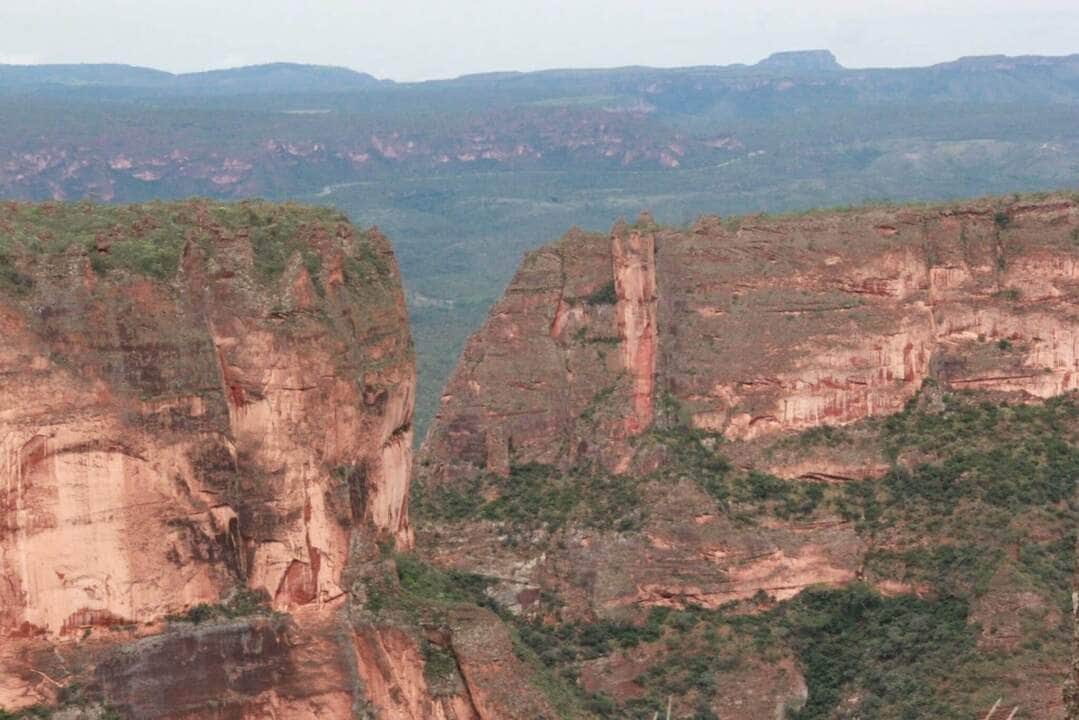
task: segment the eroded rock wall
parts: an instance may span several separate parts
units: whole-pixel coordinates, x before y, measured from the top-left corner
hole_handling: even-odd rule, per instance
[[[274,609],[294,614],[293,642],[266,624],[221,627],[183,636],[168,632],[130,650],[138,662],[103,664],[98,677],[108,699],[139,717],[169,716],[189,706],[144,708],[151,675],[162,693],[195,691],[186,716],[198,717],[199,703],[236,700],[238,717],[263,716],[251,708],[276,702],[272,717],[345,717],[356,687],[342,662],[327,657],[321,674],[335,678],[327,692],[305,692],[331,699],[291,711],[279,683],[300,681],[305,673],[295,654],[318,635],[334,640],[333,615],[347,600],[343,575],[352,548],[392,539],[403,549],[412,543],[407,511],[415,372],[403,294],[391,247],[377,231],[359,232],[334,211],[251,203],[228,206],[197,202],[123,207],[3,205],[0,209],[0,330],[0,647],[0,708],[50,701],[61,679],[39,669],[19,647],[68,646],[107,627],[144,628],[202,603],[215,604],[239,590],[264,592]],[[182,654],[211,674],[240,673],[221,688],[165,668]],[[113,634],[113,645],[131,636],[127,631]]]
[[[1064,689],[1064,696],[1068,720],[1076,720],[1079,716],[1079,540],[1077,540],[1077,563],[1075,573],[1073,577],[1072,598],[1073,631],[1072,664],[1069,678]]]
[[[928,377],[948,387],[1009,391],[1044,398],[1079,388],[1079,313],[1074,302],[1079,285],[1079,207],[1073,197],[1053,196],[1038,200],[989,200],[952,206],[880,208],[779,218],[701,219],[689,230],[659,229],[645,216],[635,226],[617,225],[609,237],[573,231],[559,242],[530,254],[482,329],[470,339],[422,450],[421,475],[436,480],[466,476],[478,470],[505,473],[511,461],[568,465],[593,456],[615,471],[627,469],[628,439],[649,425],[656,411],[676,414],[693,426],[741,440],[899,411]]]
[[[527,619],[567,623],[641,622],[664,608],[755,613],[804,597],[804,591],[867,585],[882,596],[932,597],[935,590],[915,573],[879,571],[879,556],[948,550],[954,537],[895,521],[878,531],[845,500],[926,460],[922,455],[895,457],[877,432],[905,410],[936,414],[968,388],[988,404],[1024,404],[1076,391],[1079,381],[1079,205],[1073,195],[985,200],[938,207],[872,208],[780,218],[703,218],[688,229],[660,229],[647,215],[604,236],[575,231],[528,256],[485,324],[469,341],[417,460],[418,504],[428,519],[417,543],[435,565],[486,576],[499,603]],[[994,679],[1012,702],[1054,718],[1064,717],[1060,666],[1025,657],[1006,668],[1017,680]],[[623,703],[644,691],[655,648],[641,647],[582,665],[579,681]],[[973,605],[972,617],[1006,625],[1025,613],[1051,612],[1048,591],[1016,592],[1003,571],[988,595]],[[737,701],[741,709],[712,705],[717,714],[751,718],[806,698],[793,673],[776,678],[757,668],[746,672],[763,686]],[[793,504],[761,512],[752,498],[774,490]],[[804,514],[795,505],[802,492],[833,498]],[[1066,531],[1055,525],[1040,537],[1058,537]],[[1022,638],[1019,628],[1000,637]]]

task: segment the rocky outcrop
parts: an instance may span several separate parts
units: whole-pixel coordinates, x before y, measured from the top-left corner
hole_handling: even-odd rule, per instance
[[[93,655],[104,697],[138,717],[201,717],[196,708],[221,701],[241,708],[228,716],[344,717],[350,710],[354,685],[345,661],[300,662],[306,646],[335,647],[334,612],[347,600],[343,575],[352,549],[390,540],[405,549],[412,543],[407,510],[415,372],[403,295],[390,245],[377,231],[359,232],[334,211],[251,203],[229,206],[194,203],[124,207],[4,205],[0,212],[0,459],[0,676],[0,708],[51,700],[70,667],[57,676],[38,668],[20,644],[53,646],[96,636],[96,627],[141,628],[242,591],[265,595],[274,609],[294,614],[289,629],[254,620],[139,639],[114,661],[102,650]],[[323,666],[328,687],[305,681],[304,666]],[[165,670],[177,662],[207,676]],[[323,698],[301,710],[289,698]],[[113,632],[113,645],[132,634]]]
[[[530,254],[482,329],[469,340],[423,449],[423,475],[438,479],[464,477],[477,470],[505,473],[510,460],[567,466],[595,457],[615,471],[625,471],[630,453],[628,439],[650,423],[655,408],[682,418],[696,428],[743,440],[826,424],[839,425],[900,410],[928,377],[948,387],[1007,391],[1044,399],[1079,387],[1079,338],[1075,298],[1079,282],[1079,206],[1073,198],[1052,196],[1037,200],[973,202],[960,206],[885,208],[779,218],[701,219],[689,230],[658,229],[646,218],[634,226],[617,225],[609,237],[572,232],[560,242]]]
[[[1070,675],[1064,690],[1064,696],[1068,720],[1076,720],[1079,716],[1079,540],[1077,540],[1077,564],[1075,574],[1073,578],[1072,597],[1073,631],[1072,664]]]
[[[1023,558],[1058,542],[1074,527],[1070,507],[1041,495],[1023,515],[1008,501],[975,497],[1005,465],[1017,477],[1034,477],[1009,465],[1016,441],[983,448],[998,455],[984,467],[962,454],[982,441],[970,408],[998,407],[1002,417],[1026,417],[1012,406],[1071,407],[1079,381],[1079,201],[1067,195],[932,207],[878,208],[777,218],[702,218],[688,229],[661,229],[646,215],[603,236],[574,230],[559,242],[530,254],[479,332],[470,339],[416,461],[417,504],[426,518],[417,546],[435,565],[487,577],[489,595],[522,619],[557,626],[562,637],[583,626],[600,642],[576,653],[578,683],[611,699],[606,716],[660,711],[656,678],[676,676],[688,656],[662,655],[673,640],[669,631],[657,645],[604,646],[603,634],[635,633],[664,614],[780,617],[810,596],[859,588],[895,604],[937,603],[942,593],[970,597],[968,621],[980,652],[1012,654],[987,683],[1008,693],[1005,702],[1062,719],[1060,667],[1025,652],[1039,641],[1062,655],[1057,577],[1021,578]],[[675,712],[688,717],[705,701],[720,716],[778,716],[787,708],[813,701],[813,668],[780,673],[744,652],[737,668],[673,693]],[[977,593],[962,568],[988,545],[996,555],[981,562]],[[1014,544],[972,532],[985,521],[1015,532]],[[1075,435],[1066,421],[1052,443],[1069,458]],[[932,496],[926,518],[905,517],[894,508],[915,507]],[[840,701],[871,715],[860,689]],[[969,445],[936,456],[934,448],[959,436]],[[1042,513],[1059,519],[1043,525],[1032,519]]]
[[[396,628],[379,628],[371,627],[356,634],[355,649],[366,695],[372,704],[381,709],[387,716],[407,720],[447,720],[454,718],[461,720],[471,720],[479,717],[465,688],[452,688],[456,691],[435,698],[423,672],[424,662],[416,643],[406,632]]]
[[[278,620],[262,619],[191,627],[135,641],[117,653],[110,654],[96,669],[96,678],[110,706],[126,716],[140,718],[205,717],[210,708],[220,716],[247,717],[283,717],[306,719],[348,717],[354,701],[351,679],[344,671],[332,631],[306,621],[301,625]],[[307,663],[323,668],[322,672],[310,672]]]
[[[622,367],[630,377],[630,411],[625,428],[627,435],[636,435],[651,424],[653,417],[654,387],[657,350],[655,257],[654,238],[651,234],[636,232],[619,232],[614,234],[611,245],[620,355]]]
[[[356,633],[355,648],[360,676],[369,702],[385,717],[406,720],[494,720],[504,718],[558,718],[543,694],[530,685],[523,666],[515,656],[507,630],[490,611],[474,607],[459,607],[451,610],[439,628],[428,628],[422,642],[441,653],[453,665],[431,670],[411,632],[388,624],[369,624]]]

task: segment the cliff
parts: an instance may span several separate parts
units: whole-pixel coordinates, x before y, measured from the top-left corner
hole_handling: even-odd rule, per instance
[[[1042,200],[973,203],[942,208],[885,208],[789,217],[702,218],[689,230],[661,229],[647,217],[634,226],[616,225],[610,237],[572,232],[560,242],[529,255],[480,332],[472,337],[444,394],[437,421],[427,439],[423,457],[434,475],[456,476],[477,469],[506,474],[510,461],[568,465],[598,453],[614,471],[625,470],[631,438],[650,424],[657,405],[669,406],[693,427],[744,440],[822,425],[839,425],[900,410],[928,377],[946,387],[1010,391],[1044,399],[1079,387],[1079,335],[1074,298],[1079,279],[1076,232],[1079,206],[1072,198],[1052,197]]]
[[[659,228],[647,215],[604,236],[577,231],[526,258],[512,285],[468,345],[413,469],[410,448],[415,369],[400,281],[390,245],[375,229],[360,233],[335,211],[264,204],[0,205],[0,567],[0,711],[70,718],[461,718],[648,717],[672,705],[673,717],[921,717],[981,716],[997,699],[1034,717],[1064,719],[1073,690],[1060,691],[1073,655],[1079,416],[1075,296],[1079,285],[1079,203],[1062,195],[915,208],[874,208],[782,218],[703,218],[690,229]]]
[[[1079,717],[1079,546],[1075,554],[1077,559],[1071,594],[1073,635],[1072,646],[1072,663],[1068,682],[1065,687],[1064,701],[1067,707],[1067,720],[1074,720]]]
[[[948,206],[875,207],[783,217],[703,218],[687,229],[662,228],[646,215],[605,235],[575,231],[528,256],[482,328],[469,341],[417,459],[415,503],[419,552],[439,567],[487,577],[489,593],[534,634],[536,622],[551,629],[535,647],[554,642],[600,717],[651,714],[673,695],[676,716],[756,717],[803,705],[806,718],[861,712],[878,717],[983,713],[1000,696],[1038,717],[1064,717],[1060,690],[1070,644],[1068,585],[1075,547],[1079,361],[1079,203],[1073,195],[977,200]],[[877,646],[884,615],[900,626],[939,626],[941,646],[917,650],[919,661],[893,665],[897,656]],[[734,657],[726,666],[683,669],[688,661],[720,652]],[[899,673],[918,691],[900,691],[882,678]],[[956,672],[974,673],[979,686],[960,689]],[[907,653],[920,643],[916,630],[901,644]]]
[[[0,589],[0,716],[100,718],[463,718],[552,717],[547,701],[525,683],[507,631],[492,614],[463,597],[453,600],[409,597],[408,612],[397,612],[386,599],[413,589],[395,557],[414,543],[408,514],[415,366],[400,277],[390,243],[376,230],[359,231],[334,210],[251,202],[229,205],[199,201],[104,207],[88,204],[0,205]]]

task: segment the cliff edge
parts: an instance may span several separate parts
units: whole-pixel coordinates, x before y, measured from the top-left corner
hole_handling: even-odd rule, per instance
[[[581,692],[579,717],[648,717],[673,704],[674,717],[961,717],[983,716],[994,702],[1017,717],[1065,718],[1062,693],[1072,642],[1070,590],[1079,510],[1075,484],[1079,461],[1079,196],[1061,194],[976,200],[937,206],[881,206],[784,216],[704,217],[688,228],[664,228],[647,215],[604,234],[574,231],[528,256],[481,329],[469,340],[417,458],[413,497],[419,555],[446,572],[478,575],[526,644]]]
[[[345,572],[352,548],[392,540],[405,548],[412,542],[407,511],[415,369],[399,273],[388,241],[375,230],[359,231],[335,211],[253,202],[231,205],[195,201],[120,207],[50,204],[0,206],[0,447],[0,645],[0,706],[15,707],[56,700],[57,690],[85,674],[111,704],[141,718],[194,712],[206,701],[273,704],[290,717],[323,716],[317,709],[353,704],[347,676],[303,687],[301,671],[280,688],[276,679],[311,643],[334,645],[307,628],[327,623],[346,600]],[[258,618],[192,628],[188,622],[223,614],[236,619],[245,603]],[[248,667],[246,681],[228,677],[230,663]],[[121,640],[134,643],[113,657],[107,649]]]

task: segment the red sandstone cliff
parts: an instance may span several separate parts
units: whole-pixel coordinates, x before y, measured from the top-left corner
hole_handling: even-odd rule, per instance
[[[251,203],[229,206],[200,202],[103,208],[86,205],[0,205],[0,596],[0,708],[77,703],[110,707],[125,717],[343,718],[365,713],[398,718],[401,687],[426,693],[414,634],[366,624],[349,589],[386,541],[406,550],[413,543],[408,510],[415,369],[403,295],[392,249],[378,231],[359,232],[334,211]],[[502,717],[480,680],[478,686],[428,703],[408,717]],[[461,669],[469,677],[476,652],[461,646]],[[243,606],[261,594],[276,613]],[[458,622],[458,638],[490,621]],[[380,682],[381,666],[394,669]]]
[[[384,546],[413,544],[408,508],[413,365],[401,289],[389,244],[377,232],[358,233],[334,212],[255,204],[224,207],[199,202],[126,208],[5,205],[0,217],[0,458],[0,707],[86,700],[137,718],[554,718],[551,699],[532,685],[515,638],[490,611],[458,602],[422,576],[406,588]],[[438,564],[486,575],[486,598],[536,622],[638,620],[651,608],[767,607],[813,586],[840,586],[862,578],[885,594],[930,592],[917,579],[870,564],[871,554],[923,547],[922,529],[894,526],[870,536],[830,510],[746,519],[723,511],[696,476],[654,473],[676,458],[649,431],[685,423],[717,434],[682,448],[695,453],[721,442],[732,462],[799,481],[840,484],[883,472],[886,458],[865,431],[840,448],[784,444],[785,432],[829,423],[866,427],[865,419],[901,409],[928,377],[943,389],[977,387],[1020,402],[1076,388],[1077,205],[1069,198],[939,208],[882,210],[734,223],[704,218],[688,231],[661,230],[646,217],[605,237],[577,232],[528,258],[486,325],[470,342],[416,466],[427,488],[465,486],[479,474],[524,483],[511,471],[529,463],[646,478],[636,499],[647,518],[624,528],[598,522],[519,534],[496,521],[430,522],[420,532],[421,551]],[[805,702],[807,687],[797,663],[784,654],[739,665],[713,702],[729,717],[755,717]],[[1055,628],[1061,616],[1042,595],[1011,587],[1012,547],[971,611],[986,627],[978,647],[1018,652],[1021,625],[1035,616]],[[633,698],[641,671],[666,651],[664,641],[587,659],[579,678],[582,688]],[[1058,669],[1025,659],[992,680],[1045,717],[1062,717]],[[1050,542],[1069,530],[1066,506],[1013,519],[1008,537]],[[278,613],[243,611],[243,590],[261,593]],[[483,500],[513,496],[515,487],[487,485]]]
[[[656,228],[647,217],[634,226],[617,225],[609,237],[577,232],[528,256],[482,329],[469,340],[422,451],[426,475],[457,478],[476,469],[505,473],[509,459],[566,465],[598,453],[611,469],[624,470],[630,452],[625,440],[648,426],[658,403],[680,413],[695,427],[742,439],[896,412],[930,376],[947,387],[1013,391],[1044,399],[1079,387],[1079,318],[1075,303],[1079,279],[1076,233],[1079,207],[1073,198],[1054,198],[1008,203],[988,201],[936,208],[885,208],[774,219],[752,217],[729,222],[705,216],[687,231]],[[598,406],[608,414],[596,424],[580,419]]]
[[[777,514],[746,508],[751,520],[706,493],[709,475],[725,472],[702,465],[682,474],[677,454],[723,452],[737,472],[763,471],[827,495],[933,458],[921,451],[889,456],[876,435],[884,417],[904,410],[915,396],[926,414],[940,411],[943,395],[971,389],[985,402],[1032,403],[1079,389],[1079,202],[1069,195],[1034,199],[977,201],[941,207],[874,208],[778,218],[702,219],[686,230],[660,228],[647,216],[604,235],[572,231],[559,242],[529,254],[481,329],[469,341],[415,464],[425,517],[416,543],[434,563],[494,578],[493,595],[522,617],[564,622],[641,621],[651,607],[721,609],[734,603],[748,613],[797,596],[804,590],[866,581],[885,596],[934,594],[914,573],[881,571],[876,559],[918,552],[957,541],[905,523],[870,532],[835,510]],[[1048,628],[1059,621],[1054,588],[1024,593],[1011,587],[1009,559],[974,603],[971,618],[985,626],[982,642],[989,653],[1021,642],[1020,617],[1045,616]],[[1040,717],[1063,717],[1060,668],[1027,656],[985,681]],[[658,650],[637,649],[585,664],[580,682],[623,699],[637,695]],[[598,517],[562,525],[528,521],[513,502],[559,520],[560,504],[625,491],[619,483],[636,491],[640,511],[621,530]],[[711,708],[723,717],[757,717],[754,703],[804,702],[800,676],[768,681],[761,670],[744,674],[762,684],[754,699],[731,697]],[[1004,558],[1025,542],[1054,541],[1074,530],[1067,505],[1055,505],[1052,523],[1021,516],[1002,520],[1016,546],[999,550]],[[851,433],[835,445],[801,442],[793,433],[822,426],[848,426]],[[686,445],[671,445],[662,432],[675,427],[699,430]],[[576,484],[602,484],[600,488],[569,489]],[[743,682],[727,673],[718,683]]]
[[[1076,720],[1079,716],[1079,539],[1077,539],[1076,555],[1077,559],[1075,573],[1073,577],[1072,594],[1072,627],[1073,631],[1072,650],[1072,664],[1068,681],[1065,687],[1064,698],[1067,708],[1067,720]]]
[[[33,215],[95,213],[119,235],[98,251],[70,243],[62,254],[16,254],[15,268],[34,284],[21,294],[6,295],[1,308],[5,338],[1,387],[5,525],[2,553],[6,627],[57,635],[97,623],[145,621],[216,597],[238,579],[252,590],[265,590],[280,609],[341,597],[340,579],[353,527],[409,543],[410,531],[404,510],[414,373],[405,312],[389,244],[375,232],[360,234],[333,213],[244,205],[254,216],[283,224],[275,215],[296,212],[296,241],[320,260],[321,272],[313,278],[295,253],[277,280],[257,277],[251,228],[231,225],[205,204],[111,211],[7,206],[1,218],[15,237],[33,232]],[[92,255],[126,252],[124,234],[153,236],[135,224],[173,222],[185,241],[175,273],[160,280],[122,271],[95,272]],[[342,467],[362,476],[352,489],[364,502],[351,502],[344,481],[333,474]],[[363,252],[374,258],[369,269],[356,262]]]
[[[254,204],[224,208],[197,203],[104,209],[85,206],[4,206],[0,214],[10,286],[0,297],[0,322],[5,340],[0,356],[0,501],[4,510],[0,534],[0,634],[5,649],[42,640],[63,646],[107,626],[140,627],[243,588],[266,593],[275,609],[328,608],[343,601],[342,579],[351,540],[412,542],[407,516],[414,368],[402,293],[390,246],[377,232],[359,233],[333,212]],[[5,653],[0,706],[16,706],[50,698],[41,669]],[[176,265],[142,274],[125,260],[152,248],[177,250]],[[268,276],[257,267],[280,234],[282,267]],[[347,708],[351,701],[342,682],[321,701]],[[296,718],[311,713],[277,698]]]

